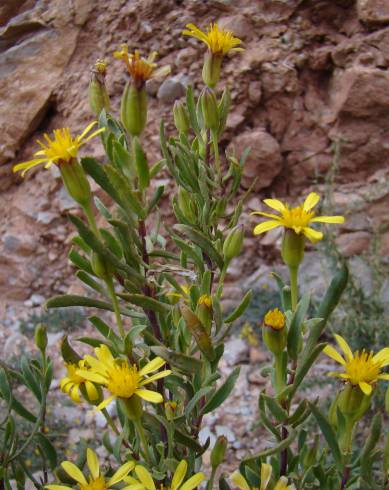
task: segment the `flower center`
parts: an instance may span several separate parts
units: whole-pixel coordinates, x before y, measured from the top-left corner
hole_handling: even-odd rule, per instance
[[[351,384],[356,385],[361,382],[371,383],[377,381],[378,377],[380,373],[380,365],[373,360],[374,353],[368,353],[364,351],[360,352],[357,351],[354,355],[354,358],[348,361],[347,361],[345,369],[346,369],[346,373],[350,376],[350,380]]]
[[[108,390],[114,395],[121,398],[130,398],[139,387],[140,376],[136,366],[130,366],[124,361],[119,360],[109,367],[107,374],[108,379],[107,386]]]
[[[282,214],[283,225],[287,227],[295,229],[296,233],[298,233],[304,228],[308,226],[311,220],[314,216],[316,212],[306,212],[301,205],[294,208],[285,208]]]
[[[105,482],[105,478],[102,476],[100,476],[96,479],[91,479],[89,483],[86,485],[80,485],[80,490],[107,490],[108,488]]]
[[[274,309],[267,312],[264,318],[264,322],[265,326],[270,327],[276,330],[280,330],[284,328],[285,324],[285,317],[283,313],[277,308]]]

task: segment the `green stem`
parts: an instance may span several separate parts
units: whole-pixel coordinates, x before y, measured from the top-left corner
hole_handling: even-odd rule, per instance
[[[141,444],[143,447],[145,458],[148,464],[151,465],[152,463],[152,459],[150,453],[150,449],[148,444],[146,438],[142,424],[140,418],[138,418],[134,420],[134,424],[135,426],[141,441]]]
[[[214,152],[215,163],[217,178],[217,182],[221,183],[221,165],[219,152],[218,139],[217,133],[215,130],[211,130],[211,135]]]
[[[113,431],[116,435],[120,436],[120,433],[115,424],[113,420],[107,410],[105,408],[101,410],[107,422]]]
[[[274,371],[275,375],[274,376],[276,395],[277,395],[282,392],[282,391],[285,387],[285,378],[283,366],[283,357],[282,353],[278,354],[274,354]]]
[[[115,316],[118,327],[119,332],[122,338],[124,338],[125,334],[122,320],[120,312],[120,309],[117,297],[115,293],[112,277],[108,276],[105,280],[106,285],[113,305]]]
[[[100,238],[100,233],[97,227],[97,226],[92,208],[92,206],[91,201],[88,201],[88,203],[82,207],[87,218],[89,224],[92,230],[98,238],[99,236]]]
[[[212,490],[215,477],[217,468],[216,467],[212,467],[211,474],[210,478],[207,484],[206,490]]]
[[[291,296],[292,307],[292,311],[295,311],[297,306],[298,300],[298,267],[289,267],[290,278]]]

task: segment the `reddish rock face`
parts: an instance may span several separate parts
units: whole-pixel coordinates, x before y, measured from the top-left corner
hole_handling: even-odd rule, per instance
[[[389,3],[385,0],[358,0],[357,4],[358,14],[361,21],[370,24],[389,24]]]

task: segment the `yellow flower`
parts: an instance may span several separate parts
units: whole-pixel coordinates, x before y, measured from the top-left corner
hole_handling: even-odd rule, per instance
[[[87,450],[87,464],[90,471],[90,475],[88,480],[84,475],[80,469],[76,465],[71,462],[67,461],[62,462],[61,465],[64,470],[70,477],[76,481],[80,490],[108,490],[118,483],[124,480],[130,471],[135,467],[135,463],[131,461],[125,463],[115,472],[113,476],[108,479],[103,475],[101,474],[99,462],[97,456],[94,451],[89,448]],[[44,486],[47,490],[66,490],[76,488],[73,486],[60,485],[54,484]]]
[[[23,176],[29,169],[41,164],[45,164],[45,168],[49,168],[53,163],[59,165],[70,162],[72,159],[76,158],[80,147],[105,130],[105,128],[98,129],[88,136],[87,135],[98,122],[94,121],[86,127],[82,133],[74,138],[71,135],[69,128],[56,129],[53,133],[53,140],[46,133],[44,136],[46,143],[36,140],[42,149],[34,153],[35,158],[29,161],[17,164],[13,168],[13,173],[22,170],[21,175]]]
[[[292,208],[277,199],[265,199],[263,202],[269,207],[279,212],[280,216],[258,211],[251,213],[267,217],[272,219],[257,225],[254,229],[254,235],[258,235],[280,226],[287,228],[293,229],[296,234],[304,234],[313,244],[323,238],[323,233],[317,231],[309,227],[309,223],[319,222],[324,223],[339,224],[344,223],[344,217],[340,216],[321,216],[315,217],[315,212],[311,210],[316,206],[321,197],[312,191],[307,197],[302,205]]]
[[[324,348],[323,352],[344,367],[346,373],[329,373],[329,375],[339,377],[345,380],[352,385],[357,386],[357,384],[365,395],[370,395],[374,384],[379,380],[389,380],[389,374],[381,373],[382,368],[389,365],[389,347],[383,348],[376,354],[364,350],[353,353],[344,338],[339,335],[334,336],[341,350],[343,351],[344,357],[333,347],[328,345]]]
[[[244,48],[238,47],[242,41],[238,38],[233,36],[233,32],[228,31],[223,28],[220,30],[217,23],[210,23],[210,26],[208,27],[206,32],[201,31],[198,27],[193,24],[186,24],[187,29],[182,31],[182,34],[196,38],[205,43],[213,54],[222,56],[226,54],[230,51],[243,51]]]
[[[95,348],[95,352],[97,359],[88,355],[84,357],[90,367],[90,370],[78,370],[77,374],[91,381],[106,387],[112,395],[98,405],[97,409],[101,410],[107,406],[115,398],[128,399],[135,395],[147,401],[154,403],[159,403],[163,402],[163,398],[161,394],[153,391],[144,389],[144,386],[154,381],[167,376],[172,372],[169,370],[165,370],[148,377],[146,375],[162,367],[166,361],[159,357],[155,358],[139,371],[135,364],[131,366],[126,359],[118,358],[114,358],[111,352],[107,346],[103,344],[99,347]]]
[[[211,308],[212,306],[212,298],[211,296],[207,294],[202,294],[204,295],[201,295],[198,301],[198,305],[204,305],[208,308]]]
[[[77,403],[81,403],[80,392],[80,387],[84,384],[89,400],[94,401],[98,399],[98,391],[93,383],[77,373],[78,369],[88,370],[89,368],[85,360],[80,360],[78,364],[70,363],[65,363],[67,371],[67,376],[62,379],[60,383],[60,387],[63,392],[68,394],[73,401]]]
[[[143,86],[146,81],[150,79],[165,76],[170,73],[170,66],[167,65],[156,69],[157,65],[154,61],[157,55],[155,51],[150,54],[147,59],[140,56],[140,52],[136,50],[133,55],[128,53],[128,47],[126,44],[122,44],[119,50],[114,52],[114,57],[122,61],[126,64],[128,71],[137,87]]]
[[[103,59],[97,59],[94,65],[94,70],[103,75],[107,74],[106,73],[107,62]]]
[[[280,330],[284,328],[285,324],[285,317],[283,313],[277,308],[273,309],[275,310],[269,310],[266,314],[264,318],[264,324],[267,326],[272,328],[276,330]]]
[[[202,473],[196,473],[185,482],[184,481],[187,471],[188,465],[186,461],[182,460],[178,465],[173,475],[170,485],[166,487],[162,484],[158,483],[157,488],[154,482],[152,476],[146,468],[140,465],[135,466],[135,472],[138,479],[129,476],[125,478],[125,482],[129,485],[125,487],[125,490],[158,490],[165,490],[165,488],[169,490],[192,490],[198,486],[203,481],[206,476]]]
[[[272,471],[272,466],[263,462],[261,465],[261,482],[259,488],[251,487],[245,478],[237,471],[234,472],[231,477],[232,482],[241,490],[267,490],[269,483],[271,479]],[[286,477],[281,476],[274,486],[273,490],[295,490],[295,484],[288,485],[288,481]]]

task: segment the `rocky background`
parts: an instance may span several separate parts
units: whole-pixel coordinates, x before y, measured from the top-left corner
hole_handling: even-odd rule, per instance
[[[312,190],[327,194],[327,212],[346,214],[347,222],[336,230],[336,245],[349,260],[368,295],[374,291],[374,275],[363,258],[372,253],[380,267],[389,265],[389,1],[383,0],[2,0],[0,7],[0,279],[0,356],[10,359],[32,349],[32,339],[20,335],[28,332],[31,318],[47,298],[56,293],[81,292],[66,257],[72,233],[66,215],[77,210],[64,191],[57,169],[30,171],[24,179],[11,173],[13,164],[31,158],[36,139],[58,127],[68,126],[77,133],[92,119],[86,97],[91,67],[98,57],[109,61],[107,81],[113,108],[117,110],[127,75],[121,63],[112,57],[113,51],[123,42],[145,54],[152,50],[158,51],[160,64],[171,64],[172,74],[161,83],[149,83],[150,105],[149,123],[145,136],[150,161],[159,159],[158,128],[161,117],[167,121],[168,130],[173,130],[170,112],[173,102],[184,94],[186,84],[201,90],[201,70],[204,46],[198,41],[180,36],[185,24],[192,22],[203,28],[212,20],[232,31],[244,41],[245,51],[224,61],[223,80],[232,90],[233,108],[222,145],[226,150],[234,146],[238,155],[246,146],[251,148],[242,183],[246,189],[257,176],[255,191],[246,204],[243,216],[247,234],[243,256],[231,263],[226,291],[230,298],[240,297],[242,287],[269,287],[268,272],[277,262],[280,237],[277,229],[260,238],[252,236],[251,210],[261,208],[261,199],[272,196],[297,200]],[[243,363],[241,378],[229,402],[204,425],[204,437],[226,434],[238,460],[251,448],[256,449],[268,442],[250,426],[255,417],[258,392],[267,383],[256,368],[268,359],[262,350],[234,337],[227,342],[223,372],[228,373],[234,365]],[[82,436],[89,441],[105,422],[87,411],[82,412],[61,394],[54,392],[58,440],[68,448]],[[311,251],[301,271],[311,287],[320,292],[330,275]],[[63,329],[60,313],[48,338],[53,353],[58,352],[58,341],[73,319],[67,318]],[[161,213],[167,219],[171,216],[168,175],[162,173],[154,185],[167,185]],[[379,294],[389,315],[389,279],[382,278]],[[103,159],[102,147],[98,144],[83,151]],[[323,379],[329,365],[317,365],[317,379]],[[55,389],[64,370],[57,358]],[[83,320],[75,314],[72,330]]]

